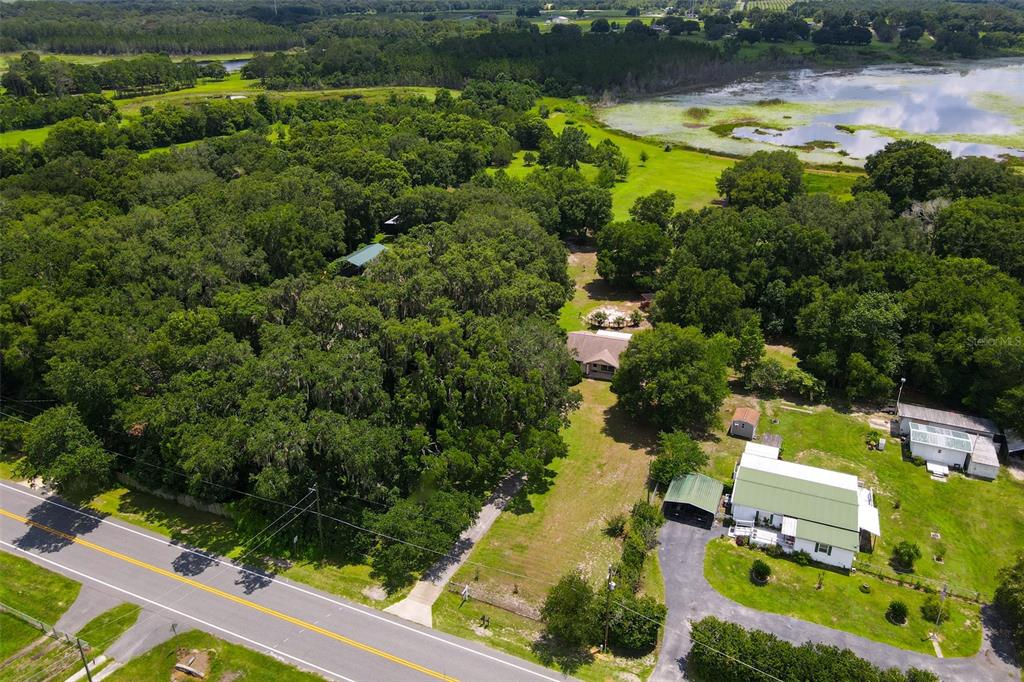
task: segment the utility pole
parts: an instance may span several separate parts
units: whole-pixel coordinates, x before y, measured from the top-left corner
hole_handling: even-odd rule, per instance
[[[948,585],[944,584],[941,595],[940,603],[940,607],[938,611],[935,624],[937,629],[941,622],[944,604],[947,594]]]
[[[610,564],[608,568],[606,596],[605,621],[604,651],[608,651],[608,646],[610,619],[610,612],[611,592],[615,589],[616,585],[612,578],[614,574],[614,565]]]
[[[900,382],[900,387],[898,393],[896,406],[898,411],[900,403],[902,391],[906,382],[906,378],[902,376]]]
[[[319,539],[321,560],[325,560],[323,527],[323,518],[321,514],[319,494],[317,484],[315,483],[311,490],[316,495],[315,499]]]
[[[81,639],[76,637],[76,644],[82,661],[84,666],[88,682],[93,682],[91,672],[89,669],[87,660],[82,646]]]

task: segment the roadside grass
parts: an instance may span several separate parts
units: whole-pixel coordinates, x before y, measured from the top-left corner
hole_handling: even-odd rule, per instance
[[[471,598],[463,605],[459,596],[447,591],[435,602],[433,609],[434,628],[471,640],[477,641],[520,658],[557,669],[587,682],[605,682],[611,680],[638,680],[647,679],[655,667],[657,658],[654,652],[635,658],[607,653],[582,653],[555,646],[543,639],[543,624]],[[481,618],[485,614],[490,620],[489,628],[481,628]]]
[[[9,614],[0,612],[0,662],[2,662],[23,648],[43,635],[40,631],[20,619]]]
[[[94,658],[102,653],[111,644],[136,622],[141,611],[140,606],[129,603],[123,603],[103,613],[89,621],[89,622],[75,634],[90,645],[89,656]]]
[[[1024,484],[1003,471],[997,480],[988,482],[953,473],[945,483],[933,481],[925,469],[902,459],[899,440],[891,438],[885,452],[869,451],[864,440],[871,427],[866,415],[844,414],[824,406],[784,406],[780,400],[762,401],[760,431],[770,431],[783,436],[783,459],[858,475],[862,484],[873,489],[883,531],[872,553],[859,553],[857,565],[888,575],[896,575],[888,564],[893,546],[904,539],[917,544],[924,555],[915,565],[915,574],[902,577],[911,583],[919,578],[940,590],[945,582],[955,593],[988,601],[993,597],[999,569],[1024,547]],[[724,428],[717,432],[717,441],[703,444],[714,453],[709,468],[713,476],[728,482],[744,442],[724,436]],[[733,406],[742,398],[733,395],[722,409],[724,425]],[[932,559],[941,544],[947,550],[942,564]],[[932,539],[933,531],[941,537]]]
[[[812,566],[802,567],[787,559],[774,559],[759,551],[737,546],[724,537],[708,543],[705,559],[705,576],[714,588],[726,597],[756,609],[786,615],[838,629],[901,648],[934,655],[934,649],[928,637],[936,628],[934,623],[923,620],[920,609],[927,595],[924,591],[888,583],[866,575],[848,575]],[[951,618],[937,628],[944,657],[962,657],[976,654],[981,644],[980,615],[978,605],[947,598]],[[906,603],[910,613],[906,626],[893,625],[884,617],[889,603],[896,598]],[[763,587],[755,585],[749,578],[751,563],[759,558],[767,562],[772,570],[771,581]],[[870,593],[861,592],[860,585],[869,585]],[[820,574],[823,588],[816,589]]]
[[[161,644],[112,673],[108,679],[114,682],[135,682],[139,680],[162,680],[170,677],[179,652],[203,650],[211,654],[211,664],[207,680],[273,680],[277,682],[311,682],[323,679],[319,676],[305,672],[267,656],[244,647],[226,642],[203,632],[190,631],[179,635]]]
[[[604,534],[605,521],[614,514],[628,511],[635,501],[647,498],[646,482],[650,457],[647,450],[653,443],[655,434],[635,423],[616,408],[616,399],[607,382],[585,380],[578,386],[583,398],[581,407],[570,416],[570,424],[562,433],[568,447],[568,456],[555,461],[549,466],[553,479],[547,491],[530,494],[522,504],[514,505],[499,517],[483,540],[474,548],[470,561],[489,566],[499,566],[513,573],[529,576],[531,580],[521,580],[505,573],[481,569],[478,576],[474,567],[465,565],[454,578],[456,582],[473,584],[473,591],[494,594],[503,599],[540,607],[550,586],[571,570],[580,568],[597,584],[604,576],[608,565],[619,561],[621,542]]]
[[[98,512],[127,522],[168,537],[174,542],[230,559],[237,557],[246,551],[234,522],[230,519],[182,505],[144,492],[119,487],[104,491],[90,498],[72,500]],[[289,558],[287,567],[282,570],[267,566],[275,575],[293,580],[367,605],[383,607],[404,598],[408,590],[401,590],[383,599],[377,599],[379,583],[370,577],[370,568],[364,557],[351,557],[330,554],[324,562],[303,558]]]
[[[42,568],[28,560],[0,551],[0,602],[50,625],[54,624],[76,599],[81,588],[80,584],[51,571]]]

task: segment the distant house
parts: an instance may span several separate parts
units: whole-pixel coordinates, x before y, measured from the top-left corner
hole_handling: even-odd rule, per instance
[[[736,522],[735,535],[749,535],[751,543],[762,546],[777,545],[787,552],[806,551],[815,561],[847,569],[851,568],[857,552],[872,545],[874,537],[880,536],[879,516],[870,490],[860,486],[858,479],[852,475],[746,453],[741,458],[734,475],[734,484],[731,496],[731,513]]]
[[[610,380],[619,366],[619,358],[621,354],[627,347],[631,338],[631,334],[601,330],[597,332],[572,332],[568,334],[567,345],[571,355],[579,362],[585,376],[590,378]]]
[[[664,512],[667,517],[684,518],[691,518],[708,528],[712,526],[720,505],[724,486],[720,481],[699,473],[694,473],[673,479],[664,497]]]
[[[367,265],[388,249],[386,245],[378,243],[374,243],[361,248],[337,261],[335,266],[339,273],[343,275],[350,275],[361,274],[365,269]]]
[[[757,425],[760,418],[759,411],[753,408],[745,407],[741,407],[736,409],[731,421],[728,434],[733,437],[751,440],[755,439]]]
[[[907,437],[911,454],[930,463],[943,465],[983,479],[994,480],[998,475],[1000,465],[996,438],[1002,439],[1002,433],[995,423],[987,419],[955,412],[902,403],[897,410],[901,435]]]

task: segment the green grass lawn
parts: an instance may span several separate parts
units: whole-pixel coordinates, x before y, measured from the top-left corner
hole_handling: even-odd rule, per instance
[[[862,484],[874,489],[882,533],[872,553],[859,553],[857,562],[885,574],[896,575],[888,565],[893,546],[904,539],[918,544],[924,556],[915,565],[915,574],[939,587],[946,581],[955,592],[990,600],[996,587],[998,570],[1024,548],[1024,483],[1015,479],[1004,470],[996,481],[990,482],[953,474],[946,483],[932,481],[926,470],[902,459],[899,442],[891,439],[885,452],[868,451],[864,439],[871,426],[864,415],[843,414],[827,407],[811,407],[812,414],[785,408],[780,400],[762,402],[761,429],[782,435],[784,459],[858,475]],[[728,482],[743,443],[721,434],[715,440],[704,445],[715,453],[709,466],[711,474]],[[942,564],[932,559],[940,543],[947,551]],[[723,418],[732,408],[723,407]],[[939,539],[931,538],[933,532],[939,533]]]
[[[902,648],[933,655],[934,649],[928,637],[936,625],[923,619],[920,608],[927,595],[924,591],[885,582],[866,575],[846,575],[810,566],[802,567],[787,559],[774,559],[756,550],[738,547],[725,537],[709,543],[705,560],[705,576],[718,592],[742,604],[764,611],[774,612],[817,623]],[[951,618],[939,627],[940,644],[944,657],[971,656],[978,651],[981,641],[980,615],[977,605],[948,598]],[[889,604],[895,598],[907,603],[910,613],[906,626],[893,625],[884,617]],[[752,562],[758,558],[765,560],[772,567],[772,578],[766,586],[757,586],[748,578]],[[870,587],[870,593],[865,594],[859,589],[864,583]],[[822,589],[816,589],[819,576],[822,580]]]
[[[520,581],[506,574],[482,569],[477,577],[475,568],[467,565],[453,578],[457,582],[475,582],[477,589],[539,608],[549,587],[574,568],[582,566],[596,583],[603,578],[608,565],[617,561],[621,552],[621,541],[608,537],[603,531],[606,519],[619,512],[627,512],[635,501],[646,498],[646,480],[650,458],[647,448],[653,444],[654,435],[614,408],[616,400],[607,382],[584,380],[578,387],[583,397],[582,406],[570,416],[570,425],[562,432],[568,447],[568,456],[552,463],[553,481],[546,492],[529,495],[526,509],[513,509],[502,514],[485,537],[473,550],[470,560],[488,566],[499,566],[512,572],[531,576],[534,580]]]
[[[205,650],[211,654],[211,665],[207,680],[272,680],[276,682],[312,682],[324,679],[316,675],[302,671],[263,654],[224,641],[198,631],[190,631],[177,636],[158,646],[114,672],[108,679],[112,682],[135,682],[141,680],[162,680],[169,679],[179,651],[184,653],[193,650]]]
[[[33,146],[42,144],[48,135],[52,126],[44,126],[46,127],[22,130],[15,130],[0,132],[0,147],[18,147],[23,141]]]
[[[563,435],[568,447],[568,456],[550,465],[553,480],[547,490],[516,501],[499,517],[483,540],[474,549],[469,560],[484,566],[493,566],[533,578],[529,580],[467,564],[454,576],[454,582],[471,584],[471,593],[526,611],[539,609],[551,585],[573,569],[582,568],[597,585],[603,578],[608,566],[621,556],[621,542],[604,534],[605,520],[618,512],[626,512],[635,501],[646,498],[646,479],[654,435],[617,411],[609,383],[586,380],[578,387],[583,396],[582,407],[573,413]],[[647,678],[657,660],[654,653],[637,658],[598,655],[581,660],[562,651],[550,650],[538,642],[544,627],[536,621],[472,599],[460,608],[459,596],[445,593],[434,606],[434,626],[444,631],[484,642],[509,653],[565,670],[581,679],[595,680]],[[650,553],[645,564],[641,591],[663,600],[664,586],[655,551]],[[492,618],[489,632],[478,627],[482,613]]]
[[[140,607],[134,604],[123,603],[101,614],[90,621],[75,634],[90,645],[89,656],[94,658],[102,653],[111,644],[136,622],[141,611]]]
[[[55,623],[77,598],[81,585],[58,574],[42,568],[28,560],[0,551],[0,602],[51,625]]]
[[[0,613],[0,663],[43,635],[41,632],[23,621],[7,613]]]

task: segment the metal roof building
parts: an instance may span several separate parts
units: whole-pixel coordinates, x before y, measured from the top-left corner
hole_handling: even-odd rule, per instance
[[[873,506],[870,491],[861,488],[856,476],[745,452],[737,468],[731,500],[735,518],[749,517],[770,523],[781,530],[782,536],[794,538],[797,546],[803,541],[839,548],[851,554],[859,550],[862,529],[874,535],[880,534],[877,508]]]
[[[907,403],[900,403],[897,408],[897,414],[901,422],[901,433],[907,434],[907,421],[914,421],[965,432],[974,435],[985,435],[992,437],[1001,434],[1001,430],[995,423],[988,419],[952,411],[938,409]]]
[[[936,426],[911,421],[910,428],[910,440],[912,445],[927,445],[948,450],[965,453],[972,452],[973,446],[970,436],[966,433]]]
[[[724,486],[719,480],[698,473],[693,473],[673,479],[665,495],[664,504],[666,516],[671,517],[687,516],[692,517],[708,527],[712,526],[721,501]]]

